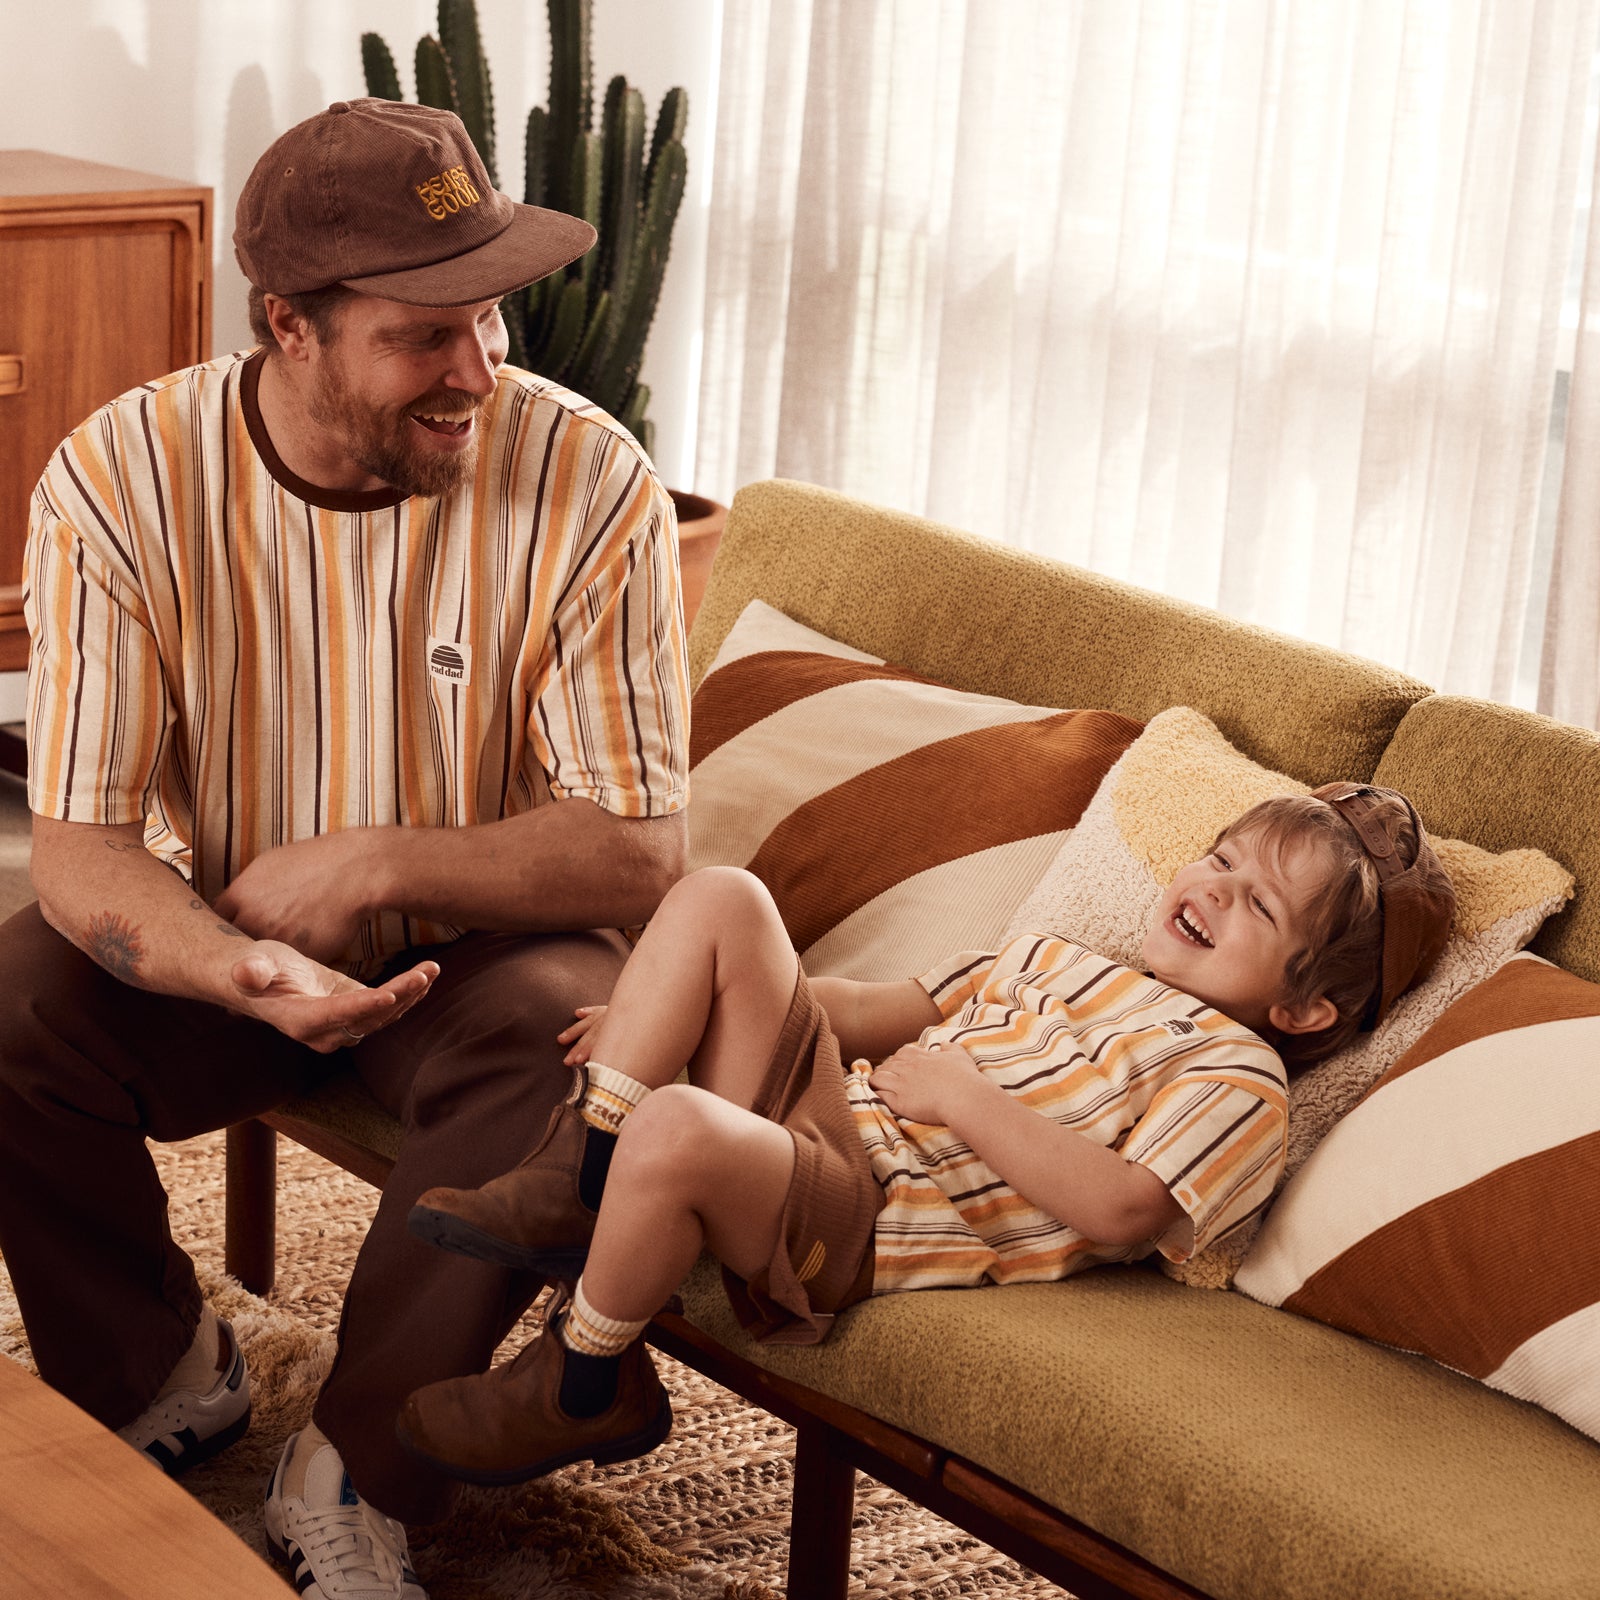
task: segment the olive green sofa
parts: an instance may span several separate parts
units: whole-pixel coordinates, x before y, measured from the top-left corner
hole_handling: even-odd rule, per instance
[[[820,1348],[755,1348],[738,1328],[707,1263],[652,1329],[653,1341],[798,1426],[789,1592],[796,1600],[845,1594],[854,1470],[867,1470],[1087,1599],[1104,1595],[1261,1600],[1565,1600],[1600,1594],[1600,1447],[1550,1415],[1435,1365],[1226,1293],[1184,1287],[1147,1268],[1097,1270],[1064,1283],[892,1296],[854,1308]],[[1367,776],[1407,790],[1435,830],[1494,849],[1536,845],[1574,872],[1579,891],[1532,948],[1589,980],[1600,980],[1600,736],[1500,705],[1443,695],[1389,670],[1043,559],[802,485],[771,481],[738,493],[690,644],[696,683],[740,610],[757,596],[813,628],[953,686],[1063,707],[1106,707],[1143,719],[1172,704],[1195,705],[1250,757],[1307,782]],[[397,1133],[349,1081],[270,1118],[272,1125],[381,1184]],[[251,1284],[271,1281],[271,1131],[251,1124],[230,1135],[230,1265]]]

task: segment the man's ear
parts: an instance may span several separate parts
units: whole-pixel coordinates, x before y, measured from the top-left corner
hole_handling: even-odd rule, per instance
[[[285,298],[265,292],[262,298],[267,319],[279,348],[289,359],[301,362],[308,360],[310,345],[316,341],[306,318],[297,314]]]
[[[1333,1025],[1338,1019],[1337,1007],[1325,994],[1298,1006],[1274,1005],[1269,1008],[1268,1020],[1272,1027],[1284,1034],[1301,1034],[1321,1031]]]

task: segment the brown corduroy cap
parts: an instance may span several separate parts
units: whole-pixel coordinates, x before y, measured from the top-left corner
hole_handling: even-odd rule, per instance
[[[1332,783],[1313,790],[1312,795],[1333,807],[1355,832],[1378,877],[1382,935],[1381,982],[1362,1020],[1362,1028],[1369,1031],[1386,1016],[1396,999],[1425,978],[1445,948],[1454,914],[1455,896],[1450,879],[1427,840],[1420,818],[1407,798],[1395,790],[1357,783]],[[1401,860],[1399,850],[1377,814],[1385,798],[1401,801],[1409,814],[1416,834],[1416,848],[1410,863]]]
[[[260,158],[241,192],[236,212],[235,251],[247,279],[265,292],[287,295],[338,285],[410,304],[448,308],[498,298],[562,268],[592,247],[597,235],[589,223],[565,213],[519,203],[494,188],[462,122],[455,114],[421,105],[367,98],[338,103],[286,131]]]

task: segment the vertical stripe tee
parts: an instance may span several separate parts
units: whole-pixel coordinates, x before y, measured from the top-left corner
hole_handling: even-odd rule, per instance
[[[212,901],[253,859],[283,843],[360,825],[463,826],[504,819],[553,800],[581,797],[622,818],[662,816],[687,801],[688,690],[672,504],[631,436],[596,407],[549,382],[505,366],[481,415],[476,474],[468,487],[443,497],[328,491],[300,481],[277,456],[255,403],[263,352],[225,356],[134,389],[93,414],[55,452],[32,498],[24,603],[32,640],[29,677],[29,806],[58,820],[115,826],[144,821],[147,845]],[[463,930],[386,911],[363,926],[340,964],[363,975],[406,948],[448,940]]]

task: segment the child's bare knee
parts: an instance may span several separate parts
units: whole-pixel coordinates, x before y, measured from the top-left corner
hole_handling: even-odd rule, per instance
[[[692,1145],[704,1129],[707,1119],[706,1109],[701,1103],[709,1098],[703,1091],[686,1084],[674,1083],[656,1088],[630,1113],[623,1123],[615,1159],[634,1165],[659,1158],[664,1153],[673,1160],[681,1147]]]
[[[613,1163],[613,1171],[627,1170],[630,1182],[670,1180],[677,1183],[715,1160],[720,1144],[717,1096],[687,1084],[670,1084],[657,1088],[625,1119]]]
[[[716,933],[748,936],[761,929],[783,926],[770,892],[761,880],[745,869],[731,866],[708,866],[679,881],[669,893],[662,909],[670,905]]]

